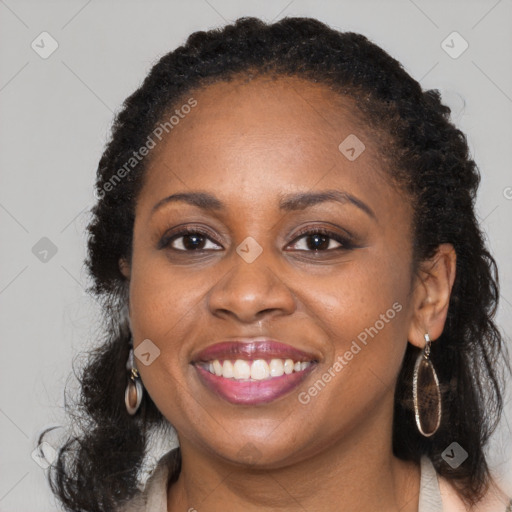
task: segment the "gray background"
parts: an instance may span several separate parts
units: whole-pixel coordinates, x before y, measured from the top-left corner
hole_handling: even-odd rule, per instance
[[[31,457],[37,435],[44,427],[62,423],[63,388],[71,371],[72,358],[97,337],[99,306],[85,294],[86,277],[83,265],[88,209],[92,206],[94,173],[115,112],[123,101],[139,84],[157,58],[178,45],[194,30],[211,28],[245,15],[257,15],[269,21],[292,15],[314,16],[341,30],[360,31],[395,57],[426,88],[440,88],[445,102],[454,108],[454,119],[468,137],[471,151],[483,175],[478,201],[478,214],[501,272],[501,303],[497,319],[509,345],[512,331],[512,278],[510,225],[512,218],[512,121],[512,89],[511,46],[512,4],[511,0],[450,1],[404,0],[388,1],[264,1],[190,0],[186,2],[128,1],[40,1],[0,0],[0,145],[0,234],[2,242],[0,277],[1,364],[0,409],[0,512],[58,510],[45,481],[44,471]],[[512,405],[509,388],[505,415],[490,444],[490,461],[508,492],[512,494]],[[456,59],[446,53],[440,43],[456,30],[470,46]],[[60,46],[45,60],[30,45],[46,30]],[[454,39],[452,52],[462,49],[462,41]],[[51,48],[46,38],[45,51]]]

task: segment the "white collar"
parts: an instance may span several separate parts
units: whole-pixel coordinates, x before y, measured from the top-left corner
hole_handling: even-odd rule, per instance
[[[443,510],[443,506],[437,474],[433,465],[429,458],[425,454],[421,458],[421,468],[420,491],[418,512],[440,512]]]
[[[147,481],[144,491],[128,503],[126,507],[121,509],[120,512],[167,512],[167,492],[170,462],[172,461],[172,449],[160,459],[155,469]],[[442,512],[447,507],[443,507],[443,503],[438,476],[436,471],[430,459],[426,455],[422,455],[420,462],[421,472],[419,502],[418,512]],[[512,502],[508,507],[512,507]],[[512,510],[507,507],[507,511]]]

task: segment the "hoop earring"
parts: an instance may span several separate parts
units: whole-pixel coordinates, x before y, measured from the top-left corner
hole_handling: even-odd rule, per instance
[[[428,332],[424,336],[426,344],[422,352],[418,356],[415,365],[413,377],[413,400],[416,424],[420,433],[426,437],[430,437],[438,430],[441,420],[441,396],[438,378],[431,360],[429,359],[431,342]],[[421,387],[421,401],[418,395],[418,387]]]
[[[126,367],[130,374],[125,392],[125,403],[127,411],[130,415],[134,415],[139,408],[142,400],[143,392],[143,387],[138,370],[135,368],[134,363],[133,347],[131,346]]]

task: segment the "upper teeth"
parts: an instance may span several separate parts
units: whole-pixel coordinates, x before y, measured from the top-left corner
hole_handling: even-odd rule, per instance
[[[205,368],[211,373],[226,378],[232,378],[236,380],[246,380],[250,379],[257,380],[263,380],[269,378],[282,376],[284,374],[291,374],[293,371],[298,372],[307,368],[311,363],[310,361],[306,362],[295,362],[291,359],[273,359],[268,362],[263,359],[258,359],[251,361],[240,359],[234,361],[226,360],[222,362],[217,359],[206,364]]]

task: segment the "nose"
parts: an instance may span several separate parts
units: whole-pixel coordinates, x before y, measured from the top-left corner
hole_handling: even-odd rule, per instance
[[[208,299],[209,309],[216,316],[234,316],[239,322],[250,323],[262,320],[267,315],[289,315],[296,309],[295,297],[290,289],[281,278],[278,265],[272,265],[271,258],[265,256],[265,250],[259,257],[250,263],[246,261],[235,252],[233,256],[233,265],[228,271],[211,289]]]

